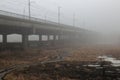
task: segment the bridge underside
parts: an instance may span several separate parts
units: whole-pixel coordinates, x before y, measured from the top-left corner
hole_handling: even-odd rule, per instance
[[[70,32],[58,30],[43,29],[41,28],[35,29],[27,27],[11,26],[0,25],[0,35],[2,35],[2,38],[3,40],[1,44],[1,49],[6,48],[11,48],[15,47],[18,48],[16,47],[25,48],[23,49],[31,47],[31,46],[33,47],[34,45],[34,47],[49,46],[64,45],[72,44],[72,45],[76,43],[79,44],[77,43],[81,43],[82,45],[83,41],[85,42],[85,40],[82,39],[82,34],[80,35],[81,34],[76,34],[76,32]],[[22,42],[20,43],[8,43],[7,40],[7,35],[11,35],[9,34],[18,34],[22,36]],[[30,41],[28,40],[28,36],[30,36],[31,35],[39,35],[39,40],[37,41]],[[43,41],[42,38],[43,35],[46,35],[47,39],[46,41]],[[53,36],[53,38],[51,41],[50,36]]]
[[[26,20],[25,16],[24,16],[17,14],[13,14],[16,16],[11,16],[11,12],[10,14],[9,12],[3,12],[4,14],[0,15],[0,35],[2,35],[2,40],[3,38],[1,45],[2,48],[5,48],[9,46],[10,44],[10,47],[14,45],[16,45],[16,43],[8,43],[7,40],[7,35],[14,34],[18,34],[22,36],[22,42],[18,44],[23,48],[27,48],[33,43],[35,45],[40,46],[44,45],[46,46],[51,45],[49,46],[62,45],[76,45],[89,43],[94,42],[94,36],[92,31],[85,30],[80,28],[74,28],[76,27],[60,24],[59,26],[57,23],[51,22],[38,21],[38,19],[34,19],[34,18],[29,19],[27,18]],[[39,40],[37,41],[29,41],[28,38],[30,35],[39,35]],[[47,40],[45,41],[42,40],[42,36],[45,35],[47,36]],[[51,41],[50,37],[52,34],[53,38]],[[8,14],[9,13],[9,15],[4,15],[6,14],[4,13]]]

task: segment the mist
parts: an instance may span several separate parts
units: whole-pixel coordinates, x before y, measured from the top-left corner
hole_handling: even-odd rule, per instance
[[[120,22],[119,24],[120,18],[120,1],[118,0],[31,0],[31,13],[32,17],[34,17],[49,20],[54,22],[58,22],[58,7],[61,7],[60,12],[61,14],[60,19],[60,23],[69,25],[73,25],[73,13],[75,16],[75,26],[78,27],[90,30],[95,31],[99,33],[101,33],[102,37],[99,38],[99,42],[104,43],[110,44],[114,43],[117,44],[119,43],[120,35]],[[3,10],[12,12],[17,13],[24,15],[28,15],[28,0],[5,0],[1,0],[0,6],[0,10]],[[19,5],[21,6],[18,6]]]

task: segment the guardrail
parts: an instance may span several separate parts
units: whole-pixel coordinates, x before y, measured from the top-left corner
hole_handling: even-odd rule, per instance
[[[47,21],[43,19],[32,17],[31,17],[24,15],[11,12],[0,10],[0,15],[8,16],[17,18],[22,19],[24,19],[34,21],[45,23],[51,24],[54,25],[58,25],[58,23],[50,21]],[[65,24],[60,24],[62,26]]]
[[[31,17],[24,15],[15,13],[2,10],[0,10],[0,15],[6,16],[13,17],[17,18],[22,19],[33,21],[34,21],[47,24],[54,25],[56,26],[54,27],[60,27],[60,29],[64,28],[64,29],[68,28],[72,31],[76,30],[78,33],[80,29],[84,31],[86,31],[86,30],[81,28],[70,26],[72,25],[61,24],[63,23],[58,24],[57,22],[54,22],[42,19],[33,17]]]

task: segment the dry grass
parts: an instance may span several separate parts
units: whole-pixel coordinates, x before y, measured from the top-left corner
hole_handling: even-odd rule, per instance
[[[91,47],[82,47],[74,51],[71,55],[72,56],[67,57],[66,60],[69,61],[96,61],[99,59],[96,57],[103,55],[111,55],[116,58],[120,59],[120,47],[116,46],[111,46],[113,47],[109,46],[95,46]]]
[[[12,73],[8,75],[7,75],[5,79],[6,80],[54,80],[52,79],[51,79],[49,75],[45,74],[39,75],[41,74],[37,75],[33,75],[29,76],[24,74],[20,74],[16,76],[17,75]],[[74,80],[76,79],[72,79],[65,77],[62,78],[58,77],[57,80]]]
[[[3,58],[0,58],[0,66],[1,64],[5,65],[9,65],[17,63],[30,63],[31,61],[34,62],[39,61],[43,61],[49,59],[54,58],[53,55],[57,55],[59,51],[64,50],[62,49],[49,49],[51,50],[47,49],[48,50],[40,49],[42,50],[37,50],[27,51],[23,53],[22,50],[19,55],[16,55],[16,53],[11,53],[10,51],[9,54],[9,58],[8,55],[4,55],[7,53],[8,53],[8,52],[4,52],[1,54]],[[120,59],[120,48],[117,46],[110,47],[108,46],[101,47],[97,46],[92,46],[94,47],[84,47],[73,49],[64,49],[66,50],[70,50],[72,51],[70,56],[66,57],[65,60],[68,61],[75,61],[79,62],[80,61],[95,61],[99,60],[96,58],[101,55],[111,55],[119,59]],[[46,74],[40,73],[42,74],[38,73],[38,75],[36,70],[35,74],[33,73],[28,73],[30,74],[24,73],[17,73],[15,72],[7,75],[5,79],[6,80],[54,80],[50,78],[52,77]],[[66,77],[59,77],[59,75],[57,80],[74,80]],[[58,67],[60,66],[56,64],[56,67]]]
[[[28,64],[32,63],[39,62],[51,59],[55,57],[58,53],[57,52],[58,50],[51,49],[45,50],[47,49],[36,49],[38,50],[33,50],[19,51],[6,51],[0,52],[0,69],[11,66],[11,65],[24,64]]]

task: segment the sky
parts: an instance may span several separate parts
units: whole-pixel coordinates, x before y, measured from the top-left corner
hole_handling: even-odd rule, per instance
[[[75,26],[87,29],[92,30],[103,33],[108,34],[119,35],[120,33],[120,0],[31,0],[31,13],[33,17],[41,18],[43,19],[50,20],[56,22],[58,22],[58,7],[62,7],[60,9],[60,14],[61,14],[60,18],[60,22],[64,24],[73,25],[73,14],[75,14]],[[8,11],[25,15],[28,15],[28,0],[0,0],[0,10],[3,10]]]

